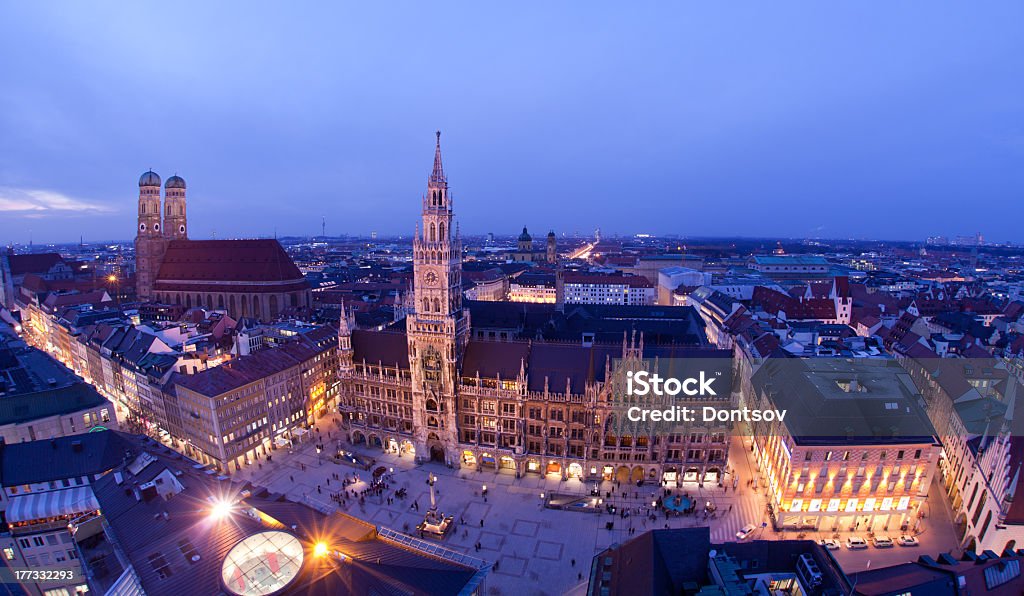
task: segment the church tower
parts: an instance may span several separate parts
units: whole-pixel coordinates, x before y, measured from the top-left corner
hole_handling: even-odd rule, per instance
[[[413,243],[415,311],[407,317],[407,332],[412,380],[414,441],[417,459],[421,461],[436,460],[458,468],[460,462],[456,422],[457,384],[462,355],[468,338],[469,318],[463,309],[461,285],[462,246],[458,232],[452,228],[453,218],[452,202],[441,162],[440,135],[438,130],[432,174],[428,180],[427,194],[422,198],[421,235],[418,229]]]
[[[557,240],[553,230],[547,234],[546,255],[546,260],[548,264],[553,264],[557,263]]]
[[[186,186],[184,179],[175,175],[167,180],[165,185],[164,216],[164,229],[165,237],[171,240],[187,239],[186,196],[185,198]]]
[[[161,178],[151,170],[144,173],[139,180],[139,189],[137,234],[135,240],[136,276],[136,293],[141,300],[149,300],[153,298],[153,287],[163,254],[165,244],[162,236],[161,225],[160,204]]]

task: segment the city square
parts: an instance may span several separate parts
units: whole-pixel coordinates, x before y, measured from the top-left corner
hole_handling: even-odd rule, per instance
[[[712,506],[717,515],[709,519],[700,513],[668,517],[653,502],[664,496],[661,485],[619,486],[607,481],[596,484],[602,496],[609,492],[617,513],[588,513],[547,509],[547,498],[556,493],[589,497],[595,485],[551,475],[516,478],[512,472],[453,470],[439,463],[416,464],[409,458],[341,443],[341,449],[375,460],[368,470],[337,462],[316,451],[317,440],[298,445],[293,453],[279,452],[272,463],[248,466],[237,477],[297,501],[367,519],[380,526],[413,534],[430,502],[428,476],[435,475],[438,508],[459,520],[452,534],[436,541],[442,545],[497,564],[487,582],[487,593],[570,594],[585,594],[592,556],[611,545],[627,540],[636,532],[662,527],[677,528],[710,525],[713,541],[730,542],[742,527],[753,523],[757,528],[750,540],[781,540],[798,538],[795,532],[778,532],[760,524],[769,522],[763,492],[746,485],[758,475],[749,454],[749,442],[738,438],[732,444],[730,461],[737,462],[735,472],[725,476],[725,487],[735,481],[737,489],[685,483],[671,492]],[[844,546],[831,554],[846,568],[855,570],[913,561],[920,555],[954,551],[957,545],[947,504],[933,485],[929,502],[935,509],[916,531],[920,547],[851,551]],[[368,488],[373,468],[386,466],[389,489],[379,495],[349,498],[343,507],[329,498],[341,488],[334,474],[344,478],[359,475],[361,480],[342,489],[358,493]],[[330,415],[318,422],[319,438],[325,445],[338,446],[339,416]],[[809,532],[799,537],[814,540],[834,537],[841,542],[858,532],[844,531],[834,532]],[[409,497],[388,504],[387,497],[405,487]],[[620,517],[623,510],[629,511],[629,517]]]

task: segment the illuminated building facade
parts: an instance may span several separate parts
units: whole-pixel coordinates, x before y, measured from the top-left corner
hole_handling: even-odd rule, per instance
[[[784,422],[751,423],[754,453],[762,475],[760,484],[766,488],[775,525],[780,529],[808,529],[822,531],[906,531],[914,529],[923,509],[942,448],[921,405],[921,398],[909,375],[894,360],[821,358],[807,359],[774,358],[765,360],[755,371],[743,397],[747,407],[788,410]]]

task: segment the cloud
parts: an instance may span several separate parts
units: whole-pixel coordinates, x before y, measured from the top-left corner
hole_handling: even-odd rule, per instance
[[[43,217],[50,215],[65,215],[70,213],[93,214],[114,212],[111,207],[71,197],[56,191],[37,189],[27,189],[4,187],[0,187],[0,212],[21,214],[26,216]]]

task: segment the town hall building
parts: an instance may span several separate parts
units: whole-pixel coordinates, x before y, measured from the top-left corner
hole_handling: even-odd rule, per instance
[[[728,427],[720,423],[696,423],[668,427],[628,421],[618,398],[622,370],[659,359],[664,363],[716,358],[729,365],[731,353],[710,348],[700,319],[691,307],[567,305],[464,301],[462,293],[462,241],[456,225],[437,132],[434,160],[413,245],[415,310],[404,319],[381,331],[355,330],[346,315],[341,318],[339,338],[340,405],[348,440],[427,461],[440,461],[452,467],[490,468],[520,475],[529,473],[594,480],[677,482],[722,482],[727,469]],[[705,397],[703,405],[725,407],[731,398],[728,389],[717,398]]]

